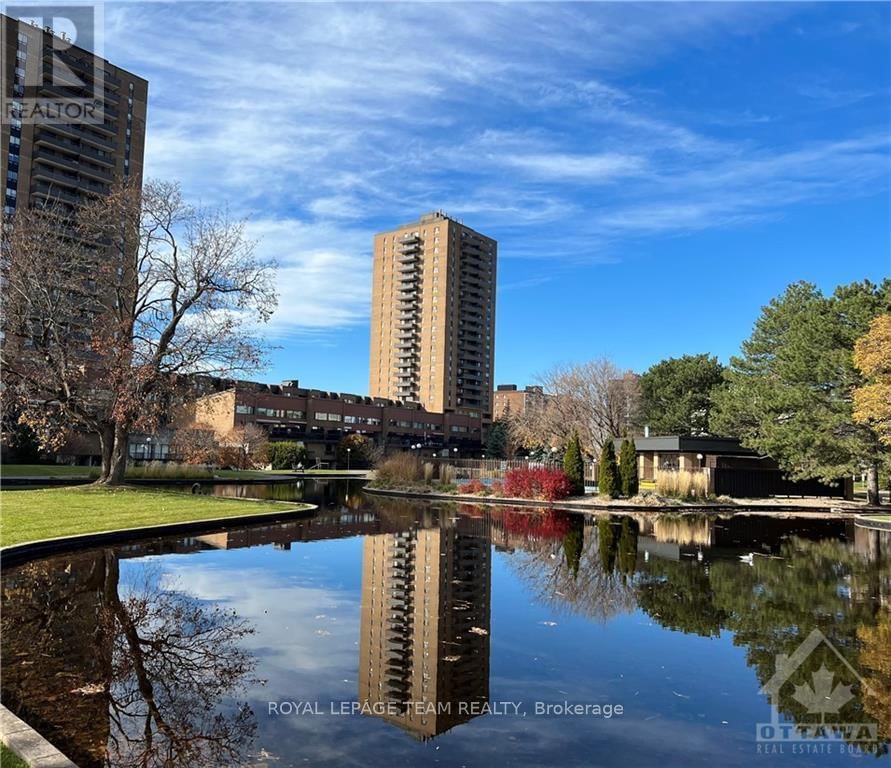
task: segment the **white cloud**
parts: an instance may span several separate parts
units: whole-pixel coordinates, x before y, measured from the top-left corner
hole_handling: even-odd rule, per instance
[[[782,119],[763,121],[760,107],[697,112],[670,90],[663,93],[634,84],[636,74],[683,48],[707,55],[709,47],[758,31],[797,11],[785,4],[466,4],[210,3],[125,3],[108,5],[106,56],[150,80],[146,175],[180,179],[189,198],[251,216],[250,234],[261,238],[260,252],[279,261],[281,304],[270,329],[273,335],[313,334],[366,322],[370,300],[370,251],[373,232],[440,207],[499,238],[501,258],[612,260],[618,240],[738,225],[802,202],[869,193],[887,182],[888,142],[838,135],[813,144],[767,141]],[[758,122],[762,144],[722,129]],[[832,80],[834,90],[862,94],[868,89]]]

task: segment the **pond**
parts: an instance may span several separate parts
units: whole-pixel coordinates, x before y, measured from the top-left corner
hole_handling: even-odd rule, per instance
[[[306,519],[220,529],[186,537],[152,538],[41,559],[3,571],[2,586],[2,699],[83,768],[91,766],[275,766],[332,765],[559,766],[840,765],[873,752],[885,766],[891,725],[891,534],[855,527],[851,521],[743,515],[727,518],[646,513],[594,519],[552,511],[386,499],[363,493],[358,482],[305,482],[292,484],[216,486],[207,492],[314,500],[320,510]]]

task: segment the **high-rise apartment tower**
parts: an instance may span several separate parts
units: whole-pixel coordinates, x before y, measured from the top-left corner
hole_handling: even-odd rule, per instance
[[[455,412],[488,419],[492,413],[497,242],[439,212],[422,215],[419,220],[374,237],[372,316],[370,360],[370,394],[375,397],[418,402],[431,412]]]
[[[106,194],[115,181],[142,177],[148,82],[75,45],[54,31],[0,14],[0,35],[4,113],[0,122],[0,176],[4,181],[4,215],[9,215],[22,208],[51,200],[54,205],[72,208],[94,196]],[[72,108],[76,103],[87,104],[88,110]]]

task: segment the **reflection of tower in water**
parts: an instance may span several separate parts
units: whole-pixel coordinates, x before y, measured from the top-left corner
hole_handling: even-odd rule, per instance
[[[490,539],[469,530],[472,520],[441,519],[438,526],[367,537],[364,542],[362,616],[360,650],[359,699],[366,709],[422,739],[433,737],[475,717],[489,696],[489,641],[491,574]]]

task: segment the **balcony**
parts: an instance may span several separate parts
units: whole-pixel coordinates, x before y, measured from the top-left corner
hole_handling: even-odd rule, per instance
[[[61,201],[76,205],[82,204],[83,200],[82,196],[66,190],[52,184],[38,183],[32,189],[31,195],[43,197],[51,201]]]
[[[100,154],[98,150],[71,140],[56,132],[55,128],[63,129],[67,126],[37,126],[34,141],[35,145],[43,145],[82,155],[98,162],[111,166],[116,165],[113,157]]]
[[[62,184],[68,187],[76,189],[80,188],[80,182],[76,173],[72,176],[67,173],[48,166],[41,163],[36,163],[32,168],[31,175],[33,179],[41,179]]]

